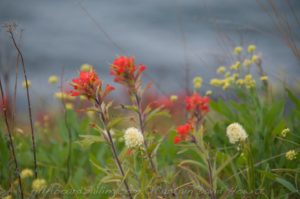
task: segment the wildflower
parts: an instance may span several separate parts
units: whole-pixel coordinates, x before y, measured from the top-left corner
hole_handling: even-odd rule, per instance
[[[75,97],[70,95],[69,93],[61,92],[56,92],[54,95],[55,98],[61,100],[70,100],[71,101],[75,99]]]
[[[248,59],[245,59],[243,63],[244,66],[246,67],[250,67],[252,63],[252,61]]]
[[[186,123],[188,124],[186,124],[179,126],[176,128],[177,134],[174,139],[174,144],[176,144],[180,142],[181,141],[185,141],[188,135],[192,128],[190,124]]]
[[[242,50],[242,47],[238,46],[236,48],[235,46],[233,53],[237,55],[241,54]]]
[[[142,146],[144,141],[144,138],[142,134],[137,128],[131,127],[126,130],[124,135],[125,143],[128,148],[134,148]]]
[[[232,80],[237,80],[239,76],[239,74],[238,73],[234,73],[232,76]]]
[[[102,90],[102,82],[99,78],[95,71],[92,68],[89,72],[81,71],[79,77],[76,78],[72,80],[71,85],[72,87],[73,85],[73,90],[70,92],[72,96],[78,96],[83,95],[90,99],[102,100],[105,96],[106,96],[115,88],[109,85],[106,85],[106,89]]]
[[[230,77],[231,73],[230,72],[226,72],[224,76],[225,78]]]
[[[250,44],[247,49],[249,53],[253,53],[256,49],[256,46],[252,44]]]
[[[72,103],[66,103],[65,105],[65,109],[69,110],[73,110],[74,107]]]
[[[200,89],[202,85],[203,79],[199,76],[195,77],[193,80],[194,88],[196,89]]]
[[[238,79],[238,81],[237,79],[235,83],[239,86],[240,86],[244,85],[245,81],[244,79]]]
[[[297,158],[297,152],[294,150],[288,150],[290,151],[286,152],[285,156],[287,160],[293,160]]]
[[[116,58],[111,65],[110,70],[110,74],[114,76],[114,81],[118,83],[127,85],[128,86],[132,87],[136,86],[134,84],[140,77],[143,72],[146,68],[145,66],[141,64],[137,67],[135,64],[135,62],[134,57],[131,57],[121,56],[117,58]]]
[[[262,81],[267,81],[268,80],[268,76],[264,75],[265,76],[261,76],[260,79]]]
[[[174,102],[178,100],[178,96],[176,95],[171,95],[170,98],[171,101]]]
[[[223,90],[227,90],[229,88],[230,84],[230,82],[225,80],[222,88]]]
[[[199,111],[208,112],[209,110],[209,98],[207,96],[203,97],[198,94],[199,93],[195,93],[191,96],[186,98],[186,109],[189,111]]]
[[[83,95],[80,95],[79,97],[81,101],[83,101],[87,100],[87,97]]]
[[[230,124],[227,128],[226,133],[230,143],[234,144],[241,141],[245,141],[246,140],[248,136],[246,132],[242,126],[238,123],[234,123]]]
[[[31,86],[31,81],[29,80],[26,81],[25,79],[22,84],[22,87],[25,88],[30,88]]]
[[[240,62],[238,61],[229,68],[232,70],[238,70],[240,67]]]
[[[283,137],[286,137],[287,135],[290,131],[290,129],[288,128],[284,129],[283,129],[281,133],[282,138]]]
[[[27,169],[23,169],[20,174],[21,178],[23,179],[28,178],[33,176],[33,171],[31,169],[25,168]]]
[[[206,95],[205,93],[206,96],[212,95],[212,91],[210,90],[206,91]]]
[[[210,84],[213,86],[217,86],[215,87],[220,86],[222,85],[222,80],[214,78],[215,79],[211,79],[210,82]]]
[[[249,74],[245,76],[244,81],[246,88],[251,89],[249,88],[254,88],[256,84],[256,83],[251,74]]]
[[[88,72],[93,68],[91,65],[87,64],[83,64],[81,67],[81,71]]]
[[[220,66],[219,68],[218,66],[217,72],[218,74],[222,74],[226,71],[226,67],[224,66]]]
[[[251,59],[252,62],[258,64],[260,64],[261,61],[259,56],[255,55],[253,55]]]
[[[38,179],[40,178],[36,179],[32,182],[32,189],[37,192],[38,192],[44,189],[44,187],[45,189],[47,185],[45,180],[43,179]]]
[[[48,83],[52,84],[56,84],[58,81],[58,77],[55,75],[53,75],[48,78]]]

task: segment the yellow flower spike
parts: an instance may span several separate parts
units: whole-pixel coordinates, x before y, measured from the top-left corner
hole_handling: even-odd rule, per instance
[[[256,46],[252,44],[250,44],[247,49],[249,53],[253,53],[256,49]]]
[[[283,137],[286,137],[287,135],[290,131],[290,129],[288,128],[284,129],[283,129],[281,133],[282,138]]]
[[[53,75],[48,78],[48,83],[51,84],[56,84],[58,81],[58,77],[55,75]]]
[[[221,74],[225,73],[226,69],[226,67],[225,66],[222,66],[218,67],[218,68],[216,72],[219,74]]]
[[[211,79],[210,81],[210,85],[215,86],[217,87],[222,85],[222,80],[214,78],[215,79]]]
[[[233,53],[237,55],[241,54],[242,50],[242,47],[238,46],[234,48]]]
[[[66,103],[65,106],[66,109],[69,110],[73,110],[74,107],[72,103]]]
[[[93,67],[92,65],[88,64],[83,64],[81,67],[81,71],[87,72],[91,70]]]
[[[245,59],[243,63],[244,66],[246,67],[250,67],[252,63],[252,61],[248,59]]]
[[[288,150],[290,151],[286,152],[285,156],[287,160],[291,160],[289,161],[296,159],[297,157],[297,152],[294,150]]]
[[[30,88],[31,86],[31,81],[29,80],[28,79],[26,83],[25,79],[22,84],[22,87],[25,88]]]
[[[255,63],[259,63],[259,57],[257,55],[253,55],[251,59],[252,62]]]
[[[237,79],[235,83],[239,86],[245,85],[243,84],[245,83],[244,79],[238,79],[238,81]]]
[[[228,81],[225,81],[222,88],[223,90],[227,90],[229,88],[230,84]]]
[[[40,178],[36,179],[32,182],[32,187],[33,191],[34,191],[38,192],[44,190],[42,189],[46,188],[47,185],[46,180],[42,179],[38,179]]]
[[[268,80],[268,76],[264,76],[266,75],[260,77],[261,82],[262,81],[267,81]]]
[[[205,95],[208,96],[212,95],[212,91],[211,90],[207,90],[209,91],[206,91]]]
[[[200,89],[202,85],[203,79],[199,76],[195,77],[193,80],[194,88],[196,89]]]
[[[254,88],[256,85],[256,83],[251,74],[247,74],[249,75],[246,75],[244,79],[246,88],[251,89],[249,88]]]
[[[230,76],[232,74],[230,72],[226,72],[224,76],[226,78]]]
[[[178,96],[176,95],[171,95],[170,98],[171,101],[174,102],[178,100]]]
[[[238,73],[234,73],[232,76],[233,80],[237,80],[239,76],[239,74]]]
[[[33,171],[31,169],[25,168],[27,169],[23,169],[20,174],[20,177],[23,179],[28,178],[33,176]]]

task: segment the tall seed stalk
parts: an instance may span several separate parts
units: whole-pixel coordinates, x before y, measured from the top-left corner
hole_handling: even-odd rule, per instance
[[[15,172],[17,176],[18,180],[19,187],[21,196],[21,199],[25,198],[24,197],[22,185],[22,181],[20,175],[19,167],[18,162],[16,156],[15,149],[13,141],[11,129],[9,125],[7,111],[6,107],[4,105],[3,111],[5,122],[6,127],[8,132],[9,142],[10,147],[9,147],[13,157],[13,159],[15,166]],[[3,103],[5,102],[4,95],[1,78],[0,79],[0,89]]]
[[[31,131],[32,147],[34,162],[34,174],[36,180],[38,176],[37,160],[36,155],[36,151],[35,136],[34,132],[32,116],[31,105],[29,90],[28,86],[27,85],[28,82],[26,70],[24,59],[21,51],[16,42],[14,35],[14,31],[16,27],[16,24],[7,24],[6,27],[7,31],[10,35],[13,42],[14,47],[16,48],[17,52],[21,59],[21,61],[23,72],[24,77],[26,84],[26,94],[27,98],[28,110],[30,125]]]

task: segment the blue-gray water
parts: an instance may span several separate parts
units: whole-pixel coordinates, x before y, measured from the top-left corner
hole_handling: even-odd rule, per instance
[[[121,54],[134,55],[138,61],[148,66],[148,73],[166,92],[181,89],[183,84],[185,57],[191,69],[191,76],[200,75],[207,81],[214,76],[215,69],[220,65],[229,64],[223,54],[236,45],[254,43],[262,54],[264,66],[270,75],[278,77],[285,72],[292,83],[298,80],[300,66],[290,50],[283,42],[271,19],[254,0],[149,0],[88,0],[84,1],[68,0],[25,0],[0,0],[0,23],[2,24],[7,21],[15,21],[24,31],[22,35],[22,49],[28,69],[28,75],[33,84],[32,91],[38,95],[48,95],[57,88],[50,89],[47,80],[48,76],[54,74],[60,75],[63,66],[65,70],[66,81],[76,74],[81,64],[86,63],[94,65],[102,78],[109,83],[112,79],[108,74],[108,68],[115,56]],[[15,53],[11,47],[8,35],[1,29],[0,47],[1,51],[1,71],[13,66]],[[290,0],[295,11],[299,16],[300,2],[296,0]],[[282,12],[289,17],[293,16],[286,5],[281,7]],[[297,28],[296,23],[291,23],[292,28]],[[119,51],[118,47],[122,48],[124,52]],[[108,34],[109,38],[105,34],[103,30]],[[299,37],[295,42],[299,43]],[[298,26],[298,37],[300,31]]]

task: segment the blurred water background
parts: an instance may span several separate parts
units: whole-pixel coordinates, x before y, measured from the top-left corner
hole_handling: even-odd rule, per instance
[[[112,78],[108,75],[109,65],[117,54],[134,55],[139,63],[143,63],[148,66],[148,74],[167,94],[184,88],[184,68],[189,65],[191,77],[201,75],[207,83],[215,74],[215,70],[218,66],[230,64],[231,50],[235,45],[241,45],[245,47],[251,43],[255,43],[263,58],[263,65],[273,80],[286,79],[292,83],[298,82],[300,69],[299,63],[290,50],[283,42],[271,18],[255,0],[158,0],[87,0],[83,1],[71,0],[25,0],[0,0],[0,24],[10,21],[15,21],[23,31],[21,45],[28,71],[28,76],[32,83],[32,92],[38,96],[48,99],[57,88],[48,86],[47,77],[53,74],[60,75],[63,67],[66,81],[77,74],[81,64],[86,63],[93,64],[101,77],[107,82],[111,82]],[[0,36],[1,73],[10,70],[14,73],[15,57],[15,51],[12,47],[8,34],[1,27]],[[279,6],[281,12],[288,17],[293,16],[290,10],[283,1]],[[300,1],[296,0],[289,0],[295,12],[299,15]],[[297,29],[297,23],[291,20],[290,26]],[[24,97],[24,90],[18,93]],[[299,45],[299,36],[295,42]]]

